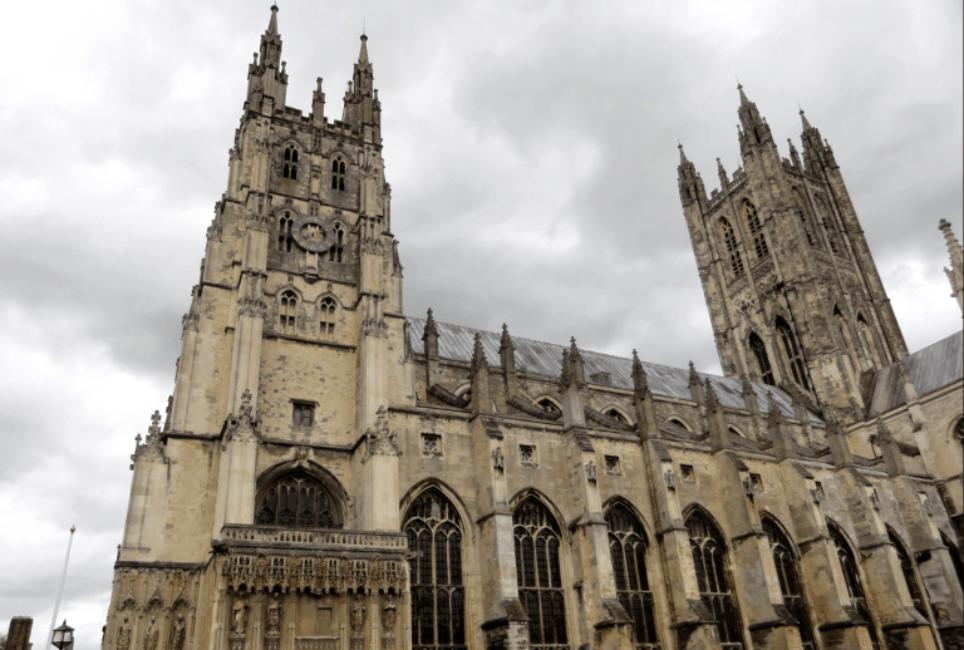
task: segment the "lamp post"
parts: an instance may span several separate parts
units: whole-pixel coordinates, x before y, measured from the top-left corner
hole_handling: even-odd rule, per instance
[[[66,620],[64,620],[63,624],[53,630],[51,643],[60,650],[71,650],[73,646],[73,635],[74,629],[66,624]]]
[[[70,529],[70,534],[59,588],[55,604],[51,622],[51,630],[48,639],[52,643],[55,622],[58,615],[60,605],[64,587],[69,560],[73,537],[77,528],[73,524]],[[49,649],[49,643],[47,647]],[[72,629],[71,634],[72,637]]]

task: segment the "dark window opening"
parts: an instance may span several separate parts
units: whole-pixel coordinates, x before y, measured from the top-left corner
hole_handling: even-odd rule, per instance
[[[313,425],[315,405],[309,402],[294,401],[292,409],[292,423],[294,427],[305,428],[309,428]]]
[[[255,521],[260,525],[306,528],[341,528],[342,524],[336,500],[320,480],[302,469],[281,476],[263,489],[258,499]]]
[[[334,242],[332,246],[329,250],[329,261],[339,263],[343,262],[344,254],[344,229],[341,223],[336,222],[332,227],[334,232]]]
[[[769,251],[762,225],[755,207],[746,200],[744,203],[744,210],[750,234],[753,241],[756,257],[761,260],[769,256]]]
[[[285,149],[283,156],[282,177],[291,180],[297,180],[298,174],[298,150],[290,144]]]
[[[279,220],[278,237],[278,250],[282,252],[291,252],[293,247],[293,237],[292,233],[293,223],[293,219],[290,212],[284,212]]]
[[[285,331],[293,331],[296,326],[298,299],[297,294],[291,290],[286,290],[280,295],[279,315],[281,328]]]
[[[795,383],[804,388],[809,390],[809,382],[802,352],[795,335],[789,325],[782,317],[778,317],[776,321],[776,327],[783,349],[786,361]]]
[[[346,187],[346,166],[345,162],[339,159],[333,159],[332,164],[331,189],[339,191],[345,191]]]
[[[874,649],[879,650],[880,646],[876,630],[876,626],[869,609],[860,577],[858,564],[854,552],[836,525],[828,521],[828,528],[830,535],[836,549],[838,560],[848,594],[858,615],[866,622],[868,631]]]
[[[333,335],[335,328],[335,319],[336,303],[334,299],[330,297],[323,297],[319,304],[319,314],[320,332],[322,336],[329,336]]]
[[[757,370],[763,382],[769,385],[775,385],[772,368],[764,342],[755,332],[751,332],[749,339],[749,346],[756,360]]]

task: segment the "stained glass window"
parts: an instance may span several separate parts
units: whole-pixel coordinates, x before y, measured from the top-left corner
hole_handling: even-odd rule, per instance
[[[657,650],[659,646],[656,630],[653,595],[648,580],[645,558],[647,547],[645,535],[641,525],[628,507],[617,503],[607,510],[606,519],[609,530],[609,541],[618,599],[632,619],[635,644],[636,650]]]
[[[529,618],[530,650],[568,649],[564,599],[559,554],[561,537],[557,524],[545,506],[536,498],[528,497],[517,506],[513,515],[516,565],[520,600]]]
[[[742,625],[736,599],[732,593],[726,563],[726,553],[721,534],[710,520],[698,510],[687,516],[686,521],[700,596],[716,624],[722,648],[726,650],[743,650]]]
[[[838,527],[833,523],[828,521],[828,529],[836,550],[838,559],[846,587],[854,607],[859,615],[866,623],[873,647],[878,650],[880,646],[876,632],[876,627],[869,609],[861,581],[856,557],[851,547]]]
[[[776,569],[784,605],[788,611],[796,620],[804,650],[812,650],[816,647],[807,606],[804,598],[802,585],[799,578],[799,573],[796,555],[791,544],[779,526],[770,519],[763,519],[763,529],[768,538]]]

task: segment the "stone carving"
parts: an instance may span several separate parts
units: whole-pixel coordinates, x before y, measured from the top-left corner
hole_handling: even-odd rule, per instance
[[[146,438],[143,438],[143,445],[141,434],[135,435],[135,452],[130,456],[132,463],[130,468],[133,469],[133,463],[140,459],[162,461],[165,459],[161,440],[161,430],[160,425],[161,417],[159,411],[155,410],[151,417],[151,421]]]
[[[398,456],[402,454],[397,444],[397,436],[395,432],[391,431],[389,427],[386,407],[383,405],[377,409],[375,427],[367,432],[366,437],[367,446],[365,455],[365,459],[375,455]]]
[[[501,447],[496,447],[491,453],[493,465],[494,469],[499,472],[504,472],[505,466],[504,456]]]
[[[340,557],[310,557],[296,558],[288,556],[257,557],[246,554],[232,554],[224,564],[222,572],[226,579],[228,589],[236,593],[255,591],[271,592],[277,590],[284,592],[295,590],[318,593],[397,592],[405,587],[405,561],[400,559],[370,558],[359,559]]]
[[[394,594],[388,594],[385,599],[385,603],[382,610],[382,627],[383,631],[382,646],[385,650],[392,650],[395,646],[395,630],[397,614],[397,609]]]
[[[282,609],[276,595],[268,606],[265,618],[265,650],[279,650],[280,643],[282,616]]]
[[[170,646],[171,650],[183,650],[186,638],[186,628],[184,618],[184,616],[179,614],[174,622],[170,637]]]
[[[157,650],[159,639],[159,631],[156,622],[156,617],[151,616],[147,625],[144,636],[144,650]]]
[[[585,465],[586,478],[588,482],[593,483],[597,483],[597,474],[595,462],[592,460],[588,460]]]
[[[350,647],[353,649],[359,649],[364,647],[364,629],[366,614],[366,608],[364,604],[364,596],[357,595],[351,605],[350,621],[351,635]]]
[[[118,631],[116,645],[116,650],[130,650],[131,633],[128,618],[125,617],[123,622]]]
[[[256,440],[258,436],[257,432],[260,427],[260,419],[255,417],[251,403],[252,395],[249,389],[245,388],[241,396],[240,404],[237,416],[230,416],[226,424],[226,439],[244,442]]]
[[[235,601],[232,607],[232,616],[231,629],[232,633],[244,633],[247,622],[247,604],[241,599]]]

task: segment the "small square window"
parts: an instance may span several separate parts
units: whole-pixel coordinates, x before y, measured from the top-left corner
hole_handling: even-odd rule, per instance
[[[761,475],[757,473],[750,473],[749,477],[750,479],[750,483],[754,491],[761,491],[764,489],[764,485],[763,480]]]
[[[312,427],[314,420],[314,414],[315,404],[308,402],[294,401],[292,411],[292,422],[293,426],[306,429]]]
[[[687,464],[680,464],[680,473],[682,480],[689,482],[695,481],[695,470],[693,465]]]
[[[617,475],[621,474],[620,458],[617,456],[606,455],[604,457],[606,473],[608,474]]]
[[[522,465],[531,466],[537,466],[536,448],[535,445],[519,444],[520,461]]]
[[[434,457],[438,457],[442,456],[442,436],[437,433],[421,433],[421,451],[424,456]]]

